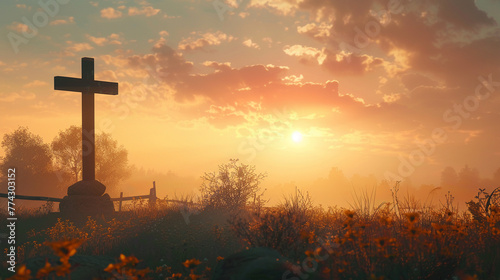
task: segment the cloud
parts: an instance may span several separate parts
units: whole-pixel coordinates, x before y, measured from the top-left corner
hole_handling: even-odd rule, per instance
[[[66,49],[66,51],[75,52],[79,52],[83,51],[92,50],[93,48],[90,44],[86,43],[76,43],[71,41],[67,41],[65,42],[69,45]]]
[[[9,29],[15,31],[19,33],[24,32],[28,32],[29,28],[26,24],[17,22],[13,22],[13,23],[6,27]]]
[[[23,87],[28,88],[37,87],[46,86],[49,84],[46,82],[38,80],[35,80],[29,83],[24,85]]]
[[[16,4],[16,7],[20,9],[31,9],[31,7],[30,7],[25,4]]]
[[[327,57],[323,66],[336,74],[349,73],[359,75],[374,69],[379,64],[389,77],[410,72],[418,72],[430,75],[438,82],[444,82],[449,86],[473,87],[478,75],[488,73],[497,73],[500,57],[500,53],[492,51],[499,46],[498,31],[499,25],[483,11],[478,8],[474,0],[447,0],[414,2],[404,1],[392,1],[382,6],[376,0],[356,1],[346,1],[338,0],[326,1],[304,0],[296,5],[296,9],[309,12],[314,21],[302,23],[296,28],[298,33],[311,38],[322,44]],[[302,61],[310,61],[305,57],[301,56]]]
[[[374,67],[382,64],[383,60],[367,55],[357,55],[350,53],[340,52],[342,53],[335,53],[324,48],[320,50],[316,48],[299,45],[294,45],[292,46],[285,46],[283,50],[287,55],[291,56],[298,57],[300,62],[306,64],[316,64],[323,67],[329,71],[338,75],[361,75],[373,69]]]
[[[102,70],[104,71],[99,71],[99,73],[96,73],[96,77],[95,78],[96,80],[113,81],[117,81],[118,79],[118,78],[115,71],[111,70]]]
[[[144,6],[141,8],[133,7],[129,7],[128,11],[128,15],[131,16],[139,15],[143,15],[147,17],[150,17],[156,15],[160,12],[160,9],[154,9],[153,7],[149,6]]]
[[[114,9],[115,8],[110,7],[108,8],[102,9],[100,12],[102,18],[113,19],[122,17],[122,12]]]
[[[301,62],[305,63],[309,63],[311,62],[319,64],[322,64],[326,57],[324,50],[320,50],[316,48],[299,45],[294,45],[290,46],[286,45],[283,50],[287,55],[292,56],[299,57]]]
[[[272,0],[251,0],[248,6],[248,7],[259,8],[266,8],[277,14],[282,15],[294,15],[296,10],[297,10],[297,6],[296,1]]]
[[[495,25],[495,21],[487,16],[486,12],[478,9],[474,1],[470,0],[440,0],[439,3],[439,8],[438,12],[437,17],[446,22],[452,24],[459,29],[470,30],[474,30],[481,27],[486,26],[490,26]]]
[[[128,57],[127,64],[134,69],[146,70],[150,75],[154,75],[157,79],[174,84],[178,82],[180,78],[186,77],[190,72],[193,67],[193,63],[186,61],[182,55],[170,47],[164,44],[158,44],[153,47],[153,53],[144,55],[135,55]]]
[[[244,19],[245,18],[249,16],[250,14],[247,12],[242,12],[238,13],[238,15],[239,17]]]
[[[226,42],[230,42],[235,38],[232,36],[224,33],[220,31],[213,33],[209,32],[201,34],[194,32],[190,33],[195,36],[182,39],[178,45],[178,49],[181,50],[190,51],[204,49],[209,46],[219,45],[223,42],[228,41]]]
[[[70,24],[74,23],[74,17],[68,17],[67,19],[63,19],[55,20],[50,22],[50,25],[54,26],[55,25],[59,25]]]
[[[193,64],[185,60],[183,56],[167,45],[162,45],[154,48],[152,54],[129,56],[129,65],[136,69],[142,69],[149,72],[156,77],[158,82],[164,83],[172,87],[175,100],[180,103],[191,102],[199,99],[197,112],[205,111],[208,122],[219,128],[223,128],[226,124],[232,126],[247,122],[253,123],[263,115],[269,114],[277,108],[288,108],[296,113],[306,121],[317,121],[322,119],[335,117],[336,122],[339,117],[337,112],[351,116],[368,113],[363,110],[367,105],[360,99],[348,94],[339,94],[338,81],[328,81],[322,84],[317,84],[301,82],[304,76],[286,75],[289,69],[283,66],[267,65],[249,65],[234,69],[231,64],[212,61],[207,61],[202,64],[214,70],[206,74],[193,74]],[[378,110],[374,107],[370,110]]]
[[[312,22],[307,24],[303,26],[298,26],[296,31],[300,34],[306,35],[318,40],[318,41],[322,42],[326,42],[331,35],[330,30],[332,29],[333,25],[325,22],[321,22],[318,26],[316,23]]]
[[[356,55],[351,53],[349,54],[343,52],[339,53],[334,53],[325,49],[325,59],[321,65],[326,69],[335,74],[340,75],[361,75],[372,70],[377,66],[382,66],[383,60],[379,58],[375,58],[369,55]]]
[[[32,100],[36,98],[36,96],[34,93],[23,91],[19,92],[5,93],[0,93],[0,102],[15,102],[18,100]]]
[[[104,44],[108,42],[108,39],[104,37],[94,37],[87,34],[87,38],[95,44],[99,46],[103,46]]]
[[[260,46],[256,43],[252,42],[252,40],[250,39],[243,41],[242,44],[247,47],[251,48],[260,49]]]
[[[98,46],[111,45],[121,45],[123,40],[120,36],[121,35],[113,33],[106,37],[95,37],[88,34],[87,33],[86,38],[96,45]]]

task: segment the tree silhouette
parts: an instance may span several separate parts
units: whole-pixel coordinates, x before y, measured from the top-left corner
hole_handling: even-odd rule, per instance
[[[456,171],[453,167],[447,166],[441,173],[441,181],[440,185],[443,187],[450,188],[456,188],[458,187],[459,179],[458,175]]]
[[[63,171],[70,173],[73,177],[75,181],[78,181],[82,170],[82,148],[81,150],[82,143],[81,132],[81,128],[76,126],[72,126],[64,131],[60,131],[51,144],[52,151],[54,155],[56,162]]]
[[[114,187],[121,181],[127,178],[131,175],[131,168],[128,164],[128,151],[123,146],[119,146],[117,141],[111,138],[110,134],[103,133],[96,136],[96,179],[98,180],[107,186]]]
[[[117,141],[111,138],[110,134],[102,133],[96,136],[96,179],[111,188],[115,187],[121,181],[129,177],[131,173],[131,169],[128,165],[128,152],[123,146],[119,146]],[[75,182],[81,179],[82,175],[82,159],[81,128],[77,126],[72,126],[67,129],[59,132],[52,142],[51,145],[56,161],[58,167],[70,174]]]
[[[62,189],[53,167],[51,150],[48,144],[43,143],[43,138],[30,132],[27,127],[21,127],[9,134],[5,134],[1,145],[5,152],[5,156],[1,158],[0,169],[2,174],[6,174],[9,168],[16,168],[16,193],[27,195],[41,195],[48,196],[61,194]]]
[[[458,172],[459,184],[463,191],[464,191],[469,194],[473,194],[478,190],[476,189],[480,188],[484,186],[481,186],[481,179],[479,175],[479,171],[475,168],[472,168],[467,165],[466,165]]]

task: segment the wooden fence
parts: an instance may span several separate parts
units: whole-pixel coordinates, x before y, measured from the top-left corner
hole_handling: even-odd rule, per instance
[[[119,198],[111,198],[111,201],[119,201],[119,212],[121,212],[122,204],[123,201],[127,201],[137,199],[148,199],[149,205],[154,206],[156,203],[157,198],[156,195],[156,186],[154,181],[153,183],[153,188],[150,189],[150,193],[147,195],[131,196],[127,197],[123,197],[123,192],[121,192]],[[15,199],[27,200],[44,201],[60,202],[64,199],[59,198],[35,196],[19,195],[15,195]],[[4,193],[0,193],[0,197],[6,198],[9,196]],[[182,201],[178,201],[172,200],[171,202],[178,202],[182,203]]]
[[[127,197],[123,197],[123,192],[120,192],[120,197],[118,198],[111,198],[112,201],[119,201],[119,210],[117,211],[121,212],[122,206],[122,202],[125,201],[145,198],[149,199],[149,205],[151,205],[151,206],[156,204],[157,197],[156,196],[156,188],[155,181],[153,181],[153,188],[150,189],[150,194],[148,195],[135,196]]]

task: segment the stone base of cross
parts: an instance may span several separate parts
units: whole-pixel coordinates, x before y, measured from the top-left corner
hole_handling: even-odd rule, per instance
[[[80,217],[85,218],[89,216],[103,215],[107,216],[114,213],[114,205],[109,195],[105,193],[106,186],[96,180],[89,181],[87,180],[82,180],[68,187],[67,196],[65,196],[59,205],[59,209],[62,214],[69,217]]]
[[[114,212],[114,206],[108,194],[105,194],[106,187],[101,183],[95,179],[95,142],[94,97],[94,93],[114,95],[118,94],[118,83],[99,81],[94,80],[94,58],[82,58],[82,78],[76,78],[64,77],[58,76],[54,77],[54,89],[67,91],[82,92],[82,174],[83,180],[71,185],[68,189],[67,195],[59,205],[60,213],[69,216],[84,216],[91,215],[110,214]]]

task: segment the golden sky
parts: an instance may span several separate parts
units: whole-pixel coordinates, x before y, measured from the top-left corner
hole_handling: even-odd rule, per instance
[[[131,1],[120,0],[98,1],[42,0],[38,1],[2,1],[0,21],[4,36],[0,43],[0,134],[10,133],[20,126],[26,126],[49,143],[62,130],[81,123],[81,98],[79,93],[53,90],[53,76],[80,77],[81,57],[95,57],[95,79],[119,83],[119,96],[96,95],[96,131],[109,133],[128,150],[130,162],[139,167],[197,177],[232,158],[238,158],[244,163],[255,165],[260,172],[267,172],[271,183],[298,184],[304,188],[330,176],[334,168],[339,168],[348,176],[373,174],[377,180],[410,180],[415,184],[438,184],[444,167],[451,166],[458,171],[466,165],[476,168],[482,177],[490,177],[500,166],[500,114],[500,2],[493,0],[383,0],[348,1],[342,0],[207,0]],[[294,142],[291,135],[296,131],[301,133],[302,141]]]

